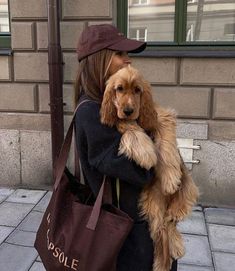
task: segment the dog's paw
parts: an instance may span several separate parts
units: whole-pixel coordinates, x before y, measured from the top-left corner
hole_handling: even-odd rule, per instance
[[[162,193],[165,195],[171,195],[175,193],[180,189],[181,185],[181,181],[179,177],[174,175],[175,174],[166,174],[166,172],[165,172],[162,177],[161,184]]]
[[[175,259],[178,259],[183,257],[185,253],[185,249],[184,244],[182,237],[182,236],[178,230],[176,226],[176,224],[172,223],[170,225],[169,223],[168,232],[169,236],[171,236],[170,241],[169,239],[169,244],[170,256]]]
[[[143,168],[147,169],[148,170],[152,167],[154,167],[157,163],[157,157],[154,144],[150,138],[144,132],[135,130],[127,130],[122,136],[119,147],[119,151],[118,153],[119,155],[123,154],[134,161]]]

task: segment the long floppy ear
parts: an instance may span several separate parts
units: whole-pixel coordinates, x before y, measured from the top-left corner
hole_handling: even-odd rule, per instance
[[[112,81],[109,80],[106,86],[106,89],[105,89],[103,98],[100,111],[101,121],[101,123],[105,124],[112,127],[113,126],[114,126],[118,119],[117,116],[117,112],[116,108],[114,104],[114,96],[115,92],[114,91],[114,87]]]
[[[157,123],[157,112],[155,108],[153,99],[151,91],[151,87],[149,83],[148,82],[144,80],[143,83],[143,92],[141,96],[140,107],[140,111],[138,123],[143,129],[149,132],[154,132],[156,131]]]

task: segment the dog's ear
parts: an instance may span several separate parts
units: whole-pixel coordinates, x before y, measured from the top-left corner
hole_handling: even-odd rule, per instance
[[[114,126],[118,119],[117,116],[117,112],[116,108],[114,104],[114,98],[115,92],[113,83],[109,80],[106,86],[106,87],[103,98],[100,111],[101,121],[101,123],[105,124],[111,127]]]
[[[153,99],[151,91],[151,87],[149,83],[148,82],[144,80],[143,83],[143,92],[141,96],[140,107],[140,111],[138,123],[144,130],[151,132],[155,132],[157,125],[157,112],[155,108]]]

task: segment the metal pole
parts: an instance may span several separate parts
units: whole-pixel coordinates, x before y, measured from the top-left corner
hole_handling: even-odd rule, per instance
[[[63,93],[62,86],[63,82],[62,57],[62,52],[60,44],[60,33],[59,10],[59,0],[47,0],[48,8],[48,53],[49,75],[50,99],[51,125],[52,152],[53,177],[53,181],[55,176],[54,172],[55,168],[55,162],[57,158],[64,139],[64,131],[63,108]]]

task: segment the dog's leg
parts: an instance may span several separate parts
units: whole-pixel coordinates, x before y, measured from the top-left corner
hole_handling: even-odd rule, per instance
[[[169,246],[170,256],[175,260],[183,257],[185,253],[185,250],[183,240],[181,235],[176,226],[176,223],[172,222],[169,222],[168,225],[169,244]]]
[[[181,183],[181,175],[180,164],[181,162],[179,153],[177,148],[176,135],[176,118],[173,112],[159,107],[157,108],[158,116],[158,124],[156,134],[155,136],[156,140],[156,144],[158,152],[158,161],[157,170],[160,180],[161,178],[162,190],[163,194],[167,195],[175,193],[179,188]]]
[[[181,181],[182,182],[181,187],[175,194],[171,196],[172,198],[167,211],[167,216],[168,220],[172,220],[177,222],[181,221],[191,213],[193,205],[195,205],[197,201],[199,194],[198,188],[196,186],[188,172],[185,166],[183,161],[182,160],[181,168],[182,172],[182,176]]]
[[[118,121],[117,128],[122,135],[119,147],[119,155],[123,154],[130,159],[134,160],[137,164],[146,169],[149,169],[157,164],[157,157],[154,144],[150,137],[148,136],[140,126],[138,126],[136,122]]]

